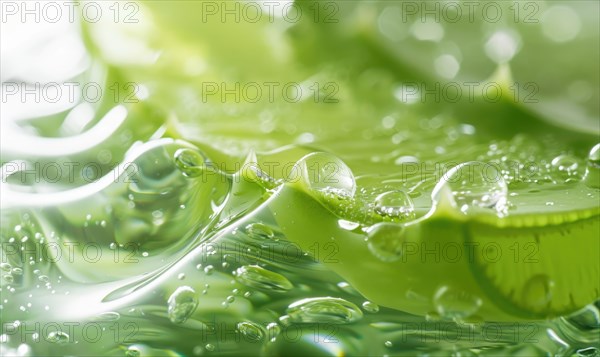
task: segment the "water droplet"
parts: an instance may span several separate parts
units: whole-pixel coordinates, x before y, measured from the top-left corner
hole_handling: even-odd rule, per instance
[[[206,275],[211,275],[214,269],[215,268],[211,265],[206,265],[208,266],[204,267],[204,271]]]
[[[269,323],[266,327],[269,341],[274,341],[281,332],[281,328],[277,323],[273,322],[271,323]]]
[[[460,319],[468,317],[478,311],[482,304],[481,299],[466,292],[446,286],[443,286],[435,293],[433,301],[437,311],[440,315],[446,318],[453,318]]]
[[[178,273],[177,279],[180,280],[184,280],[186,276],[184,273],[180,273],[179,275]]]
[[[191,149],[178,149],[175,154],[174,157],[176,165],[183,174],[188,177],[197,177],[201,175],[205,167],[205,158],[198,151]]]
[[[12,266],[8,263],[1,263],[0,265],[0,269],[6,272],[10,272],[12,268]]]
[[[414,218],[414,206],[409,196],[404,191],[398,190],[391,191],[380,194],[375,200],[375,206],[374,208],[375,212],[383,216],[386,216],[394,218],[398,218],[402,220],[407,219]]]
[[[526,306],[533,309],[545,308],[551,300],[555,283],[547,276],[543,274],[539,274],[530,278],[524,285],[522,293],[522,303]]]
[[[135,346],[129,346],[126,352],[126,356],[129,357],[139,357],[141,354],[140,350]]]
[[[384,343],[385,347],[390,348],[394,347],[393,346],[393,343],[390,341],[385,341]]]
[[[14,282],[14,277],[12,275],[8,274],[7,274],[3,276],[3,279],[9,284],[10,284]]]
[[[178,324],[185,322],[194,312],[198,304],[198,299],[194,290],[188,286],[181,286],[168,298],[168,315],[171,322]]]
[[[97,317],[96,320],[101,321],[115,321],[119,320],[120,316],[121,315],[117,312],[102,312],[104,313],[100,313]]]
[[[241,322],[237,324],[237,328],[244,337],[248,340],[254,342],[262,340],[264,337],[264,333],[261,327],[251,322]]]
[[[361,310],[355,305],[343,299],[330,297],[321,297],[317,298],[308,298],[297,301],[291,304],[286,311],[291,321],[297,323],[323,323],[342,324],[354,322],[360,320],[363,316]]]
[[[248,236],[255,239],[273,239],[275,236],[273,230],[268,226],[264,224],[260,223],[251,223],[245,227],[245,231]]]
[[[47,341],[53,343],[60,344],[62,345],[68,343],[69,339],[69,335],[68,334],[61,331],[54,331],[49,333],[47,337]]]
[[[16,267],[12,269],[12,274],[17,275],[22,275],[23,273],[23,269],[18,267]]]
[[[600,144],[596,144],[591,150],[587,158],[586,172],[585,173],[584,181],[586,185],[592,188],[600,188]]]
[[[555,171],[559,174],[561,178],[566,179],[570,177],[575,176],[579,167],[579,161],[577,158],[570,155],[559,155],[552,160],[551,164]]]
[[[432,200],[438,205],[449,205],[458,207],[462,213],[467,213],[472,211],[493,210],[499,214],[504,214],[507,208],[507,200],[508,190],[507,185],[501,173],[494,165],[481,162],[474,161],[461,164],[454,167],[447,172],[437,184],[432,193]]]
[[[251,151],[246,158],[242,168],[241,172],[244,177],[252,182],[258,183],[261,186],[266,189],[273,189],[278,185],[278,181],[273,178],[263,171],[258,164],[258,160],[254,151]]]
[[[211,352],[215,350],[215,346],[211,344],[207,344],[206,343],[205,348],[207,351]]]
[[[379,310],[379,306],[370,301],[366,301],[364,302],[363,302],[362,306],[365,311],[372,313],[377,313]]]
[[[387,262],[397,261],[402,256],[403,248],[403,235],[404,229],[401,225],[392,223],[382,222],[370,227],[367,234],[367,245],[372,254],[381,260]]]
[[[589,163],[596,166],[596,167],[600,167],[600,144],[596,144],[590,151],[587,159]]]
[[[311,189],[326,194],[334,194],[344,198],[348,198],[353,197],[356,190],[356,183],[351,170],[343,161],[331,154],[319,152],[306,155],[298,161],[287,180],[294,182],[302,177]]]
[[[248,265],[237,268],[236,272],[236,280],[245,285],[255,288],[279,292],[284,292],[293,288],[293,284],[288,279],[281,275],[256,265]]]

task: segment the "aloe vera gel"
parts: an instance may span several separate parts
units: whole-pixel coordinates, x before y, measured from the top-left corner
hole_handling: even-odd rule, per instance
[[[9,356],[600,356],[600,89],[599,3],[586,1],[476,2],[416,1],[82,1],[72,4],[3,2],[0,233],[0,353]]]

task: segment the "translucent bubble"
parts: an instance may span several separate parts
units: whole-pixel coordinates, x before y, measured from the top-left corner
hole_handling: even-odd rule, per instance
[[[482,301],[479,298],[461,290],[446,286],[443,286],[435,293],[433,301],[437,311],[440,315],[446,318],[455,318],[460,319],[468,317],[476,313],[482,305]]]
[[[589,187],[594,188],[600,188],[600,144],[596,144],[591,150],[588,155],[584,180],[585,184]]]
[[[194,290],[188,286],[181,286],[168,298],[168,315],[171,322],[178,324],[185,322],[194,312],[198,305],[198,299]]]
[[[342,324],[354,322],[360,320],[363,316],[361,310],[355,305],[343,299],[328,297],[320,297],[318,298],[309,298],[300,300],[293,303],[289,306],[286,312],[292,322],[299,323],[323,323]]]
[[[556,157],[551,161],[552,167],[558,172],[563,174],[567,176],[570,176],[576,173],[579,166],[579,159],[570,155],[560,155]]]
[[[129,346],[126,352],[126,356],[129,357],[139,357],[141,354],[140,350],[135,346]]]
[[[490,210],[494,211],[498,214],[506,214],[508,190],[507,185],[502,175],[494,165],[473,161],[460,164],[454,167],[447,172],[437,184],[432,193],[432,200],[437,204],[443,203],[455,206],[463,213],[468,213],[472,211],[483,211]]]
[[[254,342],[261,341],[264,337],[264,333],[261,327],[251,322],[239,322],[237,326],[238,331],[243,335],[246,340]]]
[[[528,307],[534,309],[540,309],[546,307],[552,298],[555,283],[545,274],[539,274],[530,278],[525,284],[522,291],[522,302]]]
[[[365,311],[372,313],[377,313],[379,310],[379,306],[374,303],[369,301],[364,301],[366,302],[363,302],[362,306]]]
[[[183,174],[188,177],[197,177],[201,175],[205,166],[205,158],[198,151],[191,149],[178,149],[175,154],[174,157],[176,165]]]
[[[383,216],[401,219],[407,219],[414,218],[414,206],[412,201],[408,195],[404,191],[398,190],[385,192],[376,197],[374,208],[375,212]]]
[[[208,266],[204,267],[204,271],[206,275],[211,275],[214,269],[215,268],[211,265],[206,265]]]
[[[46,340],[49,342],[59,344],[64,344],[68,343],[70,337],[67,333],[60,331],[54,331],[49,333]]]
[[[121,315],[117,312],[104,312],[97,315],[96,320],[101,321],[115,321],[119,320],[120,316]]]
[[[236,280],[244,285],[255,288],[266,290],[284,292],[293,288],[293,284],[285,277],[279,274],[263,268],[257,265],[246,265],[236,269]]]
[[[8,263],[1,263],[0,265],[0,269],[6,272],[10,272],[12,268],[12,266]]]
[[[346,164],[341,160],[333,155],[327,153],[317,152],[305,156],[299,160],[292,171],[288,180],[293,182],[303,178],[309,186],[313,190],[325,193],[332,193],[344,197],[353,197],[356,190],[356,183],[352,172]]]
[[[207,351],[211,352],[215,350],[215,346],[211,344],[207,344],[206,343],[205,348]]]
[[[241,172],[244,177],[249,180],[257,183],[261,186],[266,189],[273,189],[279,184],[278,180],[277,180],[270,176],[264,171],[259,167],[258,160],[254,151],[251,151],[248,155],[243,165]]]
[[[382,222],[370,227],[367,233],[367,245],[372,254],[382,261],[389,262],[397,261],[402,256],[403,250],[403,235],[404,229],[401,225],[392,223]]]
[[[590,151],[587,159],[589,163],[598,167],[600,166],[600,144],[596,144]]]
[[[269,323],[266,328],[267,328],[268,337],[270,341],[274,341],[276,338],[281,332],[281,328],[277,323],[273,322],[274,323]]]
[[[268,226],[264,224],[260,223],[251,223],[245,227],[246,234],[251,238],[260,239],[274,239],[275,235],[272,229]]]

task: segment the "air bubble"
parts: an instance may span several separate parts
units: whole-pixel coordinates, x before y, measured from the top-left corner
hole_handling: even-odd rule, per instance
[[[244,285],[255,288],[279,292],[284,292],[293,288],[293,284],[288,279],[281,275],[256,265],[248,265],[237,268],[236,272],[236,280]]]
[[[393,191],[385,192],[376,197],[374,211],[380,215],[403,220],[414,218],[414,206],[412,201],[408,195],[403,191],[395,190]]]
[[[585,184],[589,187],[594,188],[600,188],[600,144],[596,144],[590,151],[587,158],[586,169],[584,179]]]
[[[241,322],[236,325],[239,332],[248,340],[254,342],[261,341],[264,337],[264,333],[261,327],[251,322]]]
[[[364,315],[357,306],[343,299],[330,297],[321,297],[319,298],[309,298],[300,300],[293,303],[289,306],[286,312],[292,322],[297,323],[321,323],[342,324],[354,322],[360,320]]]
[[[364,301],[366,302],[363,302],[362,306],[365,311],[372,313],[377,313],[379,310],[379,306],[374,303],[369,301]]]
[[[522,293],[522,302],[528,307],[534,309],[540,309],[546,307],[552,298],[555,283],[547,275],[539,274],[530,278],[524,285]]]
[[[46,339],[49,342],[58,344],[62,345],[68,343],[69,339],[70,338],[68,334],[61,331],[54,331],[49,333]]]
[[[392,223],[382,222],[370,227],[367,234],[367,245],[372,254],[382,261],[389,262],[397,261],[402,256],[403,248],[403,235],[404,229],[401,225]]]
[[[507,208],[507,202],[508,190],[507,185],[502,175],[495,166],[481,162],[473,161],[460,164],[454,167],[447,172],[437,184],[432,193],[432,199],[438,206],[443,205],[449,205],[457,207],[460,211],[466,214],[473,211],[482,211],[491,210],[500,215],[506,214]]]
[[[245,231],[248,236],[255,239],[274,239],[275,235],[272,229],[268,226],[264,224],[260,223],[251,223],[245,227]]]
[[[356,183],[351,170],[343,161],[333,155],[327,153],[317,152],[305,156],[298,161],[287,180],[294,182],[301,178],[303,178],[310,188],[315,191],[327,194],[334,194],[343,198],[349,198],[353,197],[356,190]]]
[[[168,298],[168,316],[172,323],[179,324],[185,322],[194,312],[198,305],[198,299],[194,290],[188,286],[181,286]]]
[[[176,165],[183,174],[188,177],[197,177],[201,175],[205,166],[205,160],[203,156],[198,151],[191,149],[178,149],[175,154],[174,157]]]
[[[436,309],[439,314],[445,318],[460,319],[466,318],[476,313],[482,305],[481,299],[466,292],[447,286],[442,286],[436,293],[433,300]]]

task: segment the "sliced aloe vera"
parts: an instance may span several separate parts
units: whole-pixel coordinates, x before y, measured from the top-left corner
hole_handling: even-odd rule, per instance
[[[420,315],[437,314],[447,318],[470,319],[492,321],[547,318],[573,312],[598,299],[600,282],[597,262],[600,258],[598,233],[600,218],[596,209],[578,215],[566,214],[562,223],[550,224],[546,220],[526,228],[504,227],[479,219],[477,215],[472,218],[448,210],[442,205],[421,219],[405,225],[387,223],[388,242],[396,243],[398,259],[383,259],[373,254],[362,232],[346,230],[340,227],[339,218],[302,186],[293,184],[284,186],[270,203],[270,208],[278,214],[274,217],[286,236],[307,251],[321,255],[321,261],[343,277],[367,298],[377,304]],[[322,254],[327,244],[336,246],[336,255],[326,257]],[[319,230],[306,235],[305,226],[318,226]],[[302,210],[289,210],[289,201]],[[529,249],[536,253],[534,259],[529,253]]]

